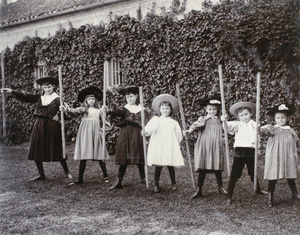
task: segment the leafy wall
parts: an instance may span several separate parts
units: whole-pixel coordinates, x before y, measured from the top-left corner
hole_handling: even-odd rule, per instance
[[[48,75],[57,76],[57,65],[62,63],[65,100],[75,108],[78,104],[76,98],[79,90],[90,85],[102,86],[103,64],[104,59],[111,56],[120,58],[123,64],[123,73],[126,83],[143,86],[145,102],[150,105],[154,96],[163,93],[175,94],[175,83],[180,85],[186,120],[188,125],[203,111],[197,102],[212,93],[219,93],[218,64],[223,65],[226,106],[227,110],[235,102],[245,100],[256,102],[256,75],[259,70],[262,74],[261,101],[261,124],[271,123],[265,113],[268,107],[281,102],[296,103],[297,113],[289,122],[299,132],[299,35],[299,2],[295,0],[279,2],[277,1],[238,1],[234,2],[226,1],[216,7],[207,3],[204,11],[192,11],[179,21],[171,14],[163,16],[148,14],[143,20],[122,16],[111,22],[107,27],[86,25],[79,28],[60,29],[55,36],[44,39],[38,38],[26,38],[12,49],[7,49],[5,53],[5,72],[7,87],[33,92],[34,66],[40,59],[47,63]],[[7,133],[6,144],[16,144],[29,140],[34,106],[19,102],[11,97],[7,97]],[[80,119],[74,119],[66,123],[67,139],[75,137]],[[120,105],[125,103],[121,96],[109,93],[107,104],[112,105]],[[116,127],[108,136],[108,147],[112,153],[118,131]]]

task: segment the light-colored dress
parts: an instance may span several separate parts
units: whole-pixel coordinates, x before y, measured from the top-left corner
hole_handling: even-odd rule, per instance
[[[147,160],[149,166],[155,165],[160,166],[172,166],[179,167],[184,166],[184,162],[182,154],[180,148],[180,143],[182,139],[182,135],[181,130],[179,123],[170,117],[162,117],[164,116],[159,117],[155,116],[149,121],[145,127],[145,131],[151,134],[148,150]]]
[[[194,153],[195,171],[204,170],[223,170],[224,162],[224,146],[222,136],[223,130],[221,122],[216,116],[213,117],[203,116],[191,125],[190,130],[194,131],[195,129],[199,128],[199,135],[194,148]]]
[[[104,157],[102,153],[103,139],[103,133],[101,128],[100,121],[102,117],[102,111],[97,108],[89,108],[87,113],[83,107],[80,107],[75,109],[69,109],[68,111],[74,114],[82,115],[82,120],[79,127],[76,139],[74,155],[74,160],[104,160],[110,158],[106,148],[105,149],[105,153]]]
[[[265,158],[265,164],[264,179],[272,180],[287,179],[296,179],[299,173],[299,164],[298,159],[297,148],[296,144],[299,139],[296,133],[293,129],[288,126],[281,127],[277,125],[266,125],[261,128],[261,132],[271,135],[267,142]]]

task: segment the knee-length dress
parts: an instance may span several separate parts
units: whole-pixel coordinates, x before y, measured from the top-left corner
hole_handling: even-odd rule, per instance
[[[144,164],[144,160],[143,141],[141,134],[142,127],[141,122],[141,111],[135,113],[130,111],[124,107],[120,107],[109,113],[110,115],[115,116],[119,116],[120,120],[117,125],[117,126],[121,128],[119,134],[115,148],[115,163],[118,165],[122,165],[126,164],[130,165],[139,164]],[[147,113],[145,110],[145,124],[149,121],[148,113]]]
[[[161,116],[161,117],[154,116],[148,123],[145,127],[145,131],[151,134],[149,145],[148,147],[147,162],[149,166],[155,165],[160,166],[172,166],[179,167],[184,166],[184,162],[182,154],[180,148],[180,144],[182,137],[181,129],[177,121],[176,121],[170,117],[165,117]]]
[[[210,170],[214,171],[217,170],[222,171],[224,166],[224,147],[222,135],[223,131],[222,125],[220,120],[216,117],[206,117],[202,116],[195,122],[191,125],[190,129],[193,130],[200,128],[199,133],[194,149],[194,155],[195,171],[204,170]]]
[[[87,113],[84,108],[81,107],[74,109],[67,110],[74,114],[82,115],[82,119],[79,127],[76,139],[74,155],[74,160],[104,160],[110,158],[107,150],[105,146],[105,152],[103,157],[102,151],[103,145],[103,132],[101,128],[100,120],[102,119],[102,111],[97,108],[89,108]]]
[[[266,125],[261,128],[261,132],[271,135],[267,142],[265,157],[265,162],[264,179],[272,180],[287,179],[297,179],[299,172],[299,163],[296,143],[299,139],[296,133],[293,129],[287,126],[283,127],[270,125]]]
[[[60,103],[59,97],[57,96],[47,105],[42,104],[42,95],[35,95],[24,92],[13,91],[12,94],[18,99],[24,102],[36,103],[36,107],[34,113],[34,121],[30,143],[28,158],[30,160],[47,162],[54,161],[60,161],[63,159],[62,148],[61,125],[58,119],[58,115]]]

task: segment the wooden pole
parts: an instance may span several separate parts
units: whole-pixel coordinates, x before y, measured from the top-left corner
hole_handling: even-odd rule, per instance
[[[256,193],[257,187],[257,172],[258,154],[258,150],[259,144],[258,146],[259,140],[259,125],[260,121],[259,117],[260,113],[260,90],[261,78],[261,74],[259,71],[257,74],[257,90],[256,107],[256,134],[255,149],[254,174],[254,190]]]
[[[3,91],[2,96],[2,106],[3,128],[2,137],[6,137],[6,121],[5,104],[6,104],[5,99],[5,95]],[[1,64],[2,80],[2,88],[5,88],[5,74],[4,57],[4,51],[2,51],[1,56]]]
[[[184,133],[186,130],[186,126],[184,114],[181,100],[180,93],[179,85],[177,83],[176,86],[177,97],[179,105],[181,118],[182,122],[183,130]],[[186,134],[185,139],[186,148],[189,164],[189,165],[191,176],[193,187],[195,190],[196,188],[194,177],[194,173],[193,172],[191,159],[189,146],[188,141],[188,137]]]
[[[220,91],[221,95],[222,113],[224,115],[226,114],[225,101],[224,89],[223,82],[223,78],[222,65],[218,65],[219,75]],[[229,178],[230,176],[230,165],[229,150],[228,135],[227,130],[228,129],[224,128],[225,146],[225,151],[227,170],[227,174]],[[223,122],[227,122],[226,120]]]
[[[139,87],[139,93],[141,109],[141,117],[142,129],[143,133],[146,133],[145,132],[145,116],[144,111],[143,98],[143,94],[142,87]],[[149,186],[148,175],[147,156],[146,141],[146,138],[144,134],[143,134],[143,146],[144,154],[145,170],[146,184],[146,188],[150,187]]]
[[[63,159],[66,159],[66,151],[65,134],[64,117],[64,113],[65,112],[61,111],[61,129],[62,139],[62,143]],[[60,65],[58,65],[59,79],[59,85],[60,101],[60,105],[62,106],[64,104],[63,99],[63,95],[62,78],[62,66]]]
[[[105,157],[106,141],[105,135],[106,135],[106,102],[106,95],[107,85],[108,69],[108,65],[105,61],[104,65],[103,84],[103,117],[102,123],[103,121],[102,127],[103,131],[102,148],[102,154],[103,158]]]

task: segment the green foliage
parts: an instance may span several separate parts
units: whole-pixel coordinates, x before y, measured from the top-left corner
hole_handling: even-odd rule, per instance
[[[258,1],[247,3],[243,1],[225,1],[221,4],[214,6],[206,2],[204,11],[192,11],[181,20],[175,19],[173,13],[163,16],[149,14],[141,21],[125,15],[117,18],[106,27],[86,25],[79,28],[60,29],[55,36],[44,39],[38,38],[27,38],[17,44],[13,50],[7,49],[5,53],[5,74],[8,87],[27,90],[33,92],[34,66],[39,59],[46,62],[49,75],[57,76],[57,65],[63,65],[63,82],[65,99],[71,106],[78,107],[77,96],[79,89],[92,85],[102,87],[103,69],[103,61],[109,57],[116,57],[121,60],[125,83],[143,86],[145,102],[149,107],[154,96],[163,93],[175,95],[175,85],[179,83],[187,124],[191,124],[203,111],[198,102],[205,97],[215,93],[219,93],[218,64],[223,66],[226,105],[227,111],[233,103],[241,100],[256,101],[256,75],[259,70],[262,74],[261,99],[261,125],[271,122],[266,116],[267,108],[281,102],[295,103],[299,115],[299,37],[299,3],[295,0],[289,0],[279,4],[275,1]],[[8,125],[9,134],[7,138],[9,143],[19,143],[29,139],[33,107],[9,98],[7,105]],[[75,138],[80,119],[74,119],[66,122],[67,139]],[[109,151],[113,152],[118,130],[114,129],[107,135]],[[108,106],[121,105],[125,102],[121,96],[108,94]],[[300,132],[295,117],[290,124]],[[173,7],[179,8],[174,0]],[[14,139],[17,132],[18,138]]]

